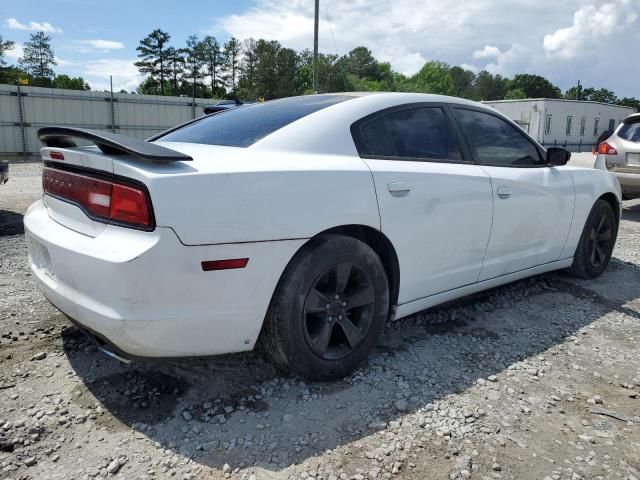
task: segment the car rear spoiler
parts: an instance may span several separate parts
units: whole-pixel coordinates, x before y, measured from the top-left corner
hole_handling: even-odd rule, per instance
[[[110,155],[120,155],[127,154],[143,159],[169,162],[180,161],[192,161],[192,157],[165,147],[134,138],[118,134],[81,128],[63,127],[43,127],[38,130],[38,138],[46,147],[69,148],[77,146],[73,139],[79,139],[92,142],[104,153]]]

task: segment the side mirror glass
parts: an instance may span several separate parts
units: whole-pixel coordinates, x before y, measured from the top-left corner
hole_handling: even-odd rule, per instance
[[[546,160],[547,164],[554,166],[561,166],[566,165],[569,160],[571,156],[570,152],[562,148],[551,147],[546,150]]]

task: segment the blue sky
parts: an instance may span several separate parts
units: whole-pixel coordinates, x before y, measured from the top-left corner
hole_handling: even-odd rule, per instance
[[[640,97],[640,63],[635,52],[640,44],[640,0],[535,0],[393,0],[321,0],[320,49],[325,52],[344,54],[357,45],[368,46],[377,58],[390,62],[395,69],[407,74],[415,73],[426,61],[436,59],[478,71],[482,69],[508,76],[522,72],[544,75],[564,90],[580,80],[583,85],[609,88],[619,95]],[[183,46],[187,36],[212,34],[222,41],[233,35],[241,39],[252,37],[278,40],[286,46],[299,49],[312,47],[313,0],[204,0],[142,2],[137,0],[103,2],[88,0],[8,1],[0,2],[0,35],[18,44],[7,60],[12,64],[20,55],[20,47],[32,31],[44,29],[50,32],[58,64],[55,72],[83,76],[95,90],[106,88],[111,73],[116,89],[134,90],[141,78],[133,65],[139,40],[156,27],[168,31],[175,46]]]

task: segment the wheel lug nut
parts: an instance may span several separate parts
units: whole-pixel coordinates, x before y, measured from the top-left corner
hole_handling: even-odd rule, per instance
[[[328,308],[326,309],[330,308],[330,304],[326,304],[325,308]]]
[[[338,318],[340,320],[342,320],[343,316],[341,315],[339,315]]]
[[[334,298],[337,300],[339,299],[339,295],[336,294]]]
[[[345,300],[343,303],[342,301],[342,306],[345,307],[347,306],[347,302]]]

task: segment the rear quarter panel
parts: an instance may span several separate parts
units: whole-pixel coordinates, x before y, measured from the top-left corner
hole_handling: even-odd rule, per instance
[[[167,173],[160,168],[154,170],[131,163],[114,161],[114,173],[140,179],[148,185],[158,226],[172,227],[184,245],[200,245],[310,238],[323,230],[342,225],[359,224],[380,229],[380,221],[372,175],[364,163],[358,156],[309,154],[278,151],[243,149],[190,144],[181,144],[175,149],[194,156],[194,162],[189,162],[188,171]],[[165,146],[172,148],[172,144],[166,141]]]
[[[573,257],[578,244],[587,218],[593,206],[598,198],[607,193],[613,193],[616,197],[620,206],[621,202],[621,191],[619,182],[614,175],[602,170],[567,166],[566,168],[570,173],[574,182],[575,194],[575,203],[573,219],[567,240],[560,259]],[[617,216],[619,217],[622,211],[618,208]]]

